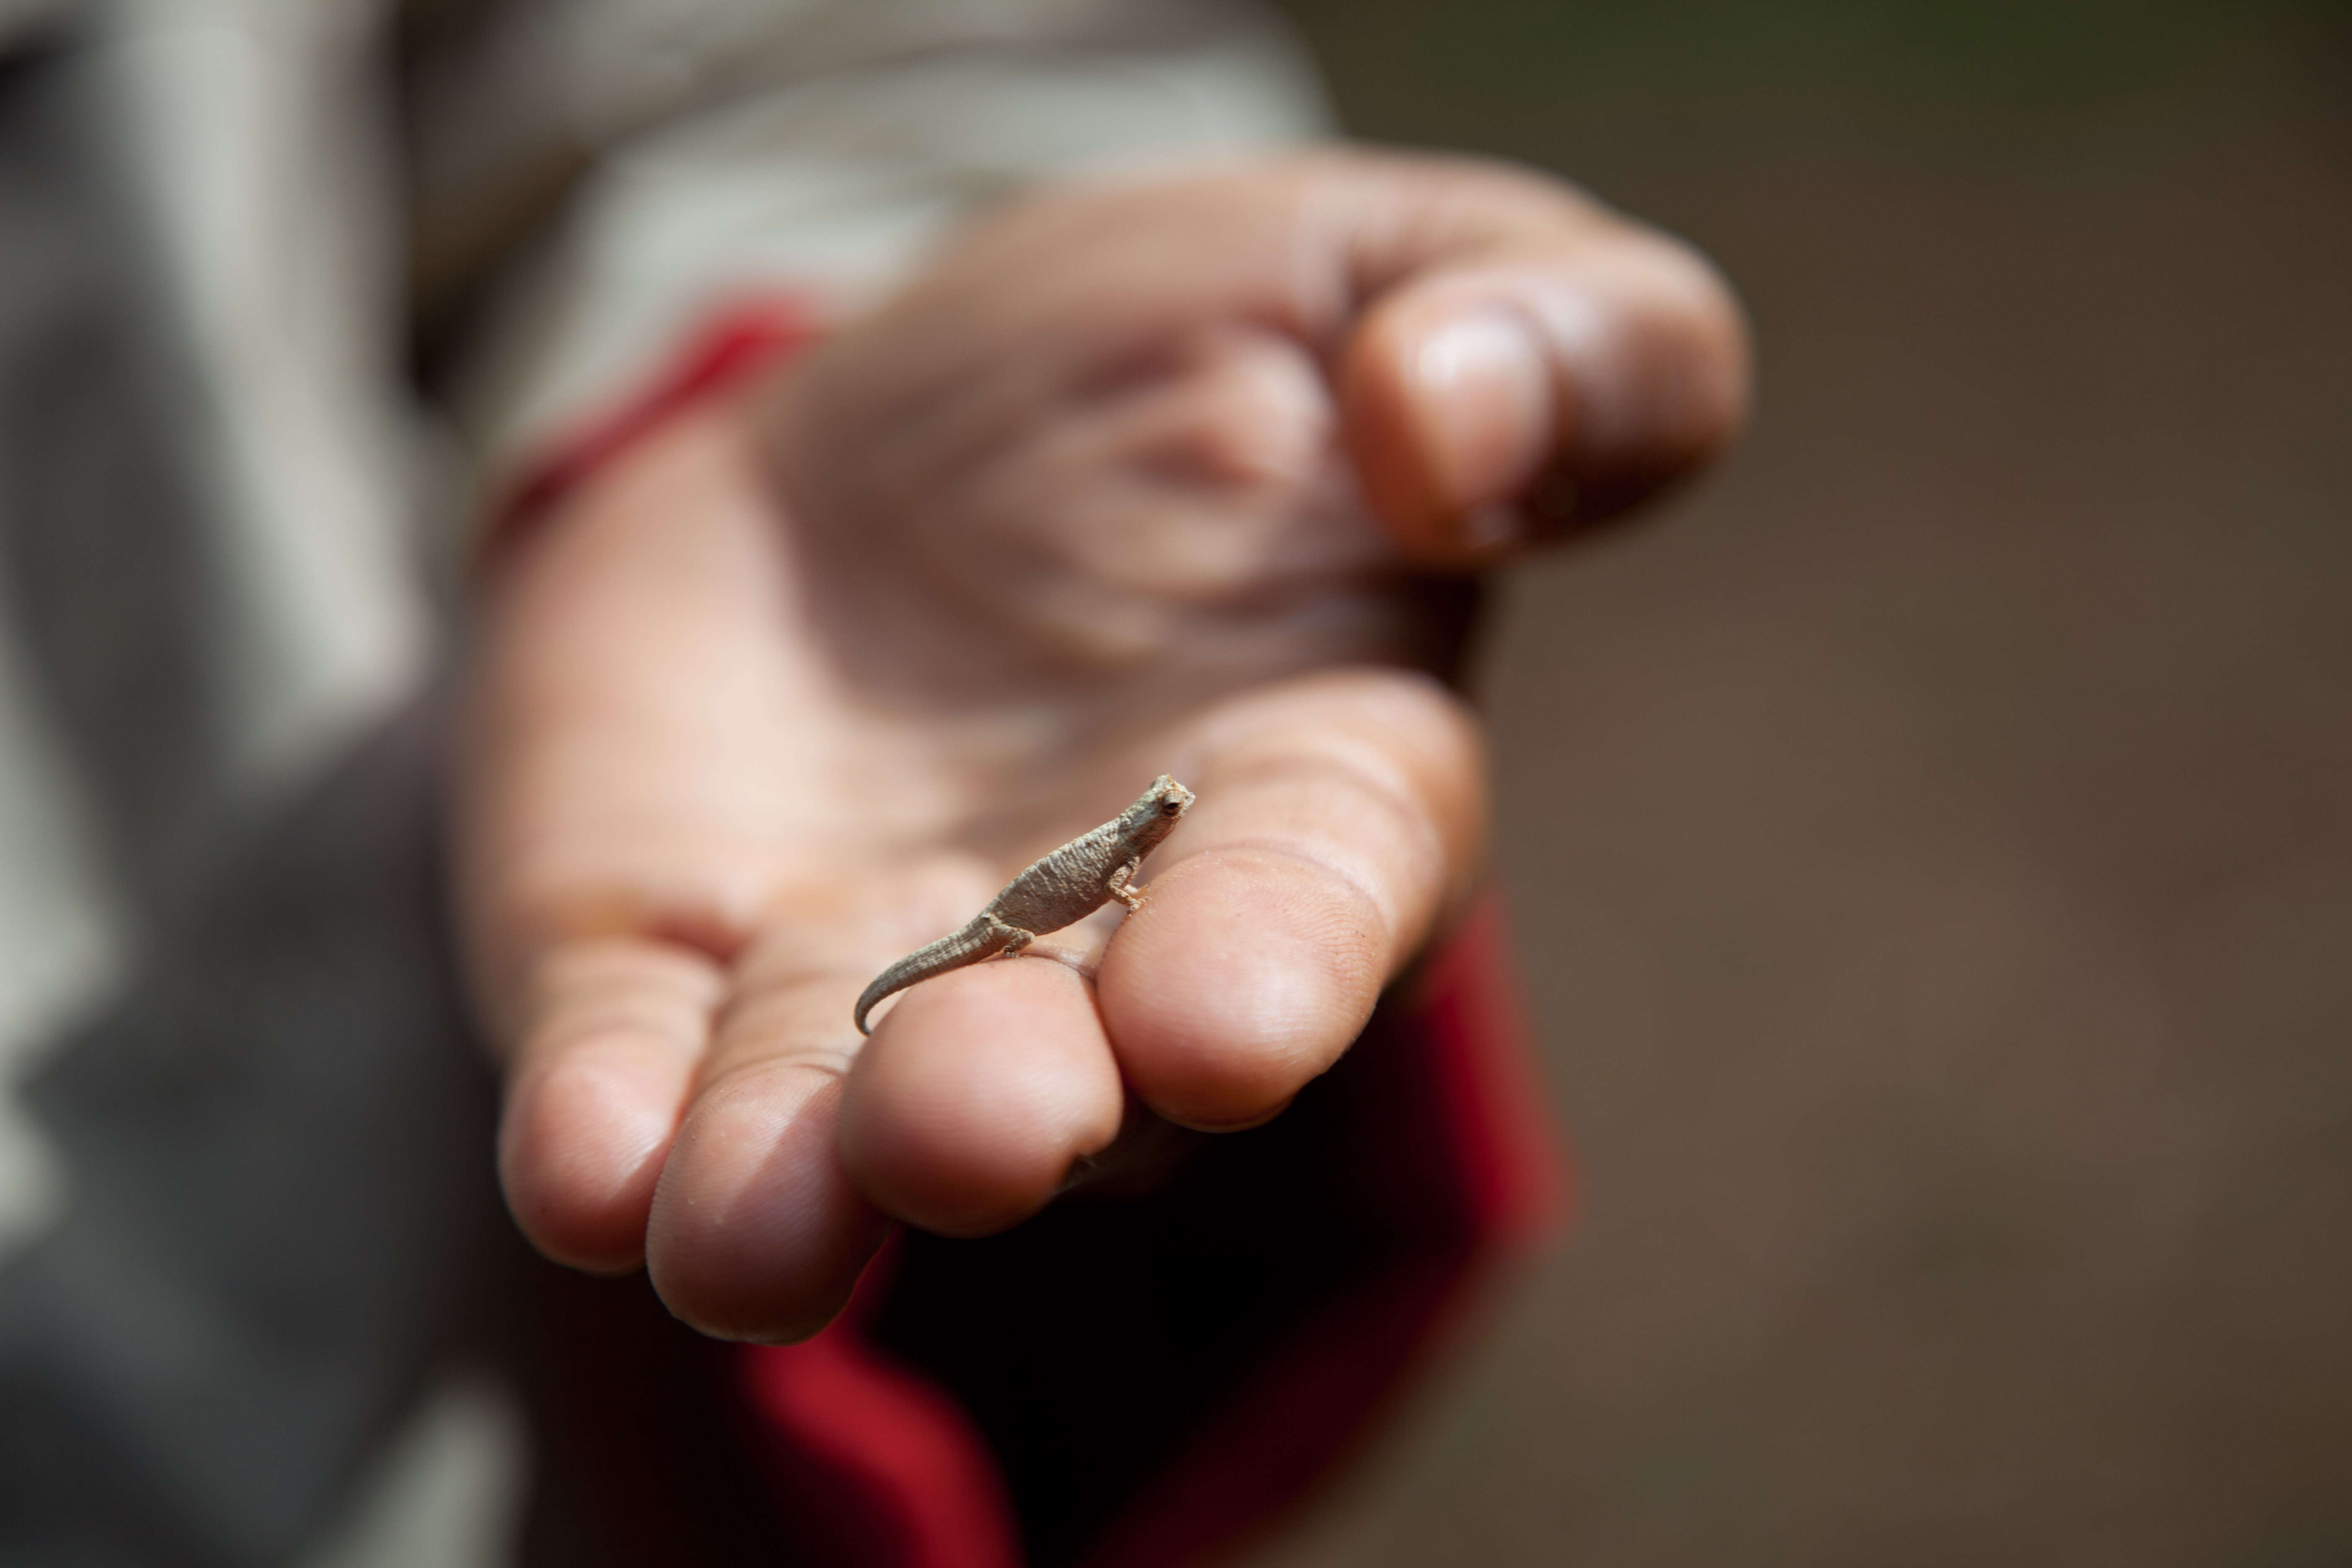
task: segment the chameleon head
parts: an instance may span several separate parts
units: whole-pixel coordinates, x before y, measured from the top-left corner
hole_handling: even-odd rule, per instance
[[[1194,794],[1170,775],[1163,774],[1157,777],[1139,804],[1147,806],[1162,817],[1171,820],[1180,817],[1195,800]]]
[[[1124,815],[1130,834],[1149,847],[1155,846],[1169,834],[1195,798],[1194,794],[1168,774],[1158,777],[1137,802]]]

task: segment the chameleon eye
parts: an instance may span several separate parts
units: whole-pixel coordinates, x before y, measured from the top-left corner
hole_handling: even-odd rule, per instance
[[[1161,801],[1160,809],[1162,815],[1169,816],[1178,815],[1181,808],[1181,803],[1171,798]]]

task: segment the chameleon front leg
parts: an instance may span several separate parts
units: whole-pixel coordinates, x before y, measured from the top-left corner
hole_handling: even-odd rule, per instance
[[[1105,885],[1107,891],[1124,905],[1130,913],[1139,910],[1144,901],[1142,891],[1132,885],[1132,879],[1140,868],[1141,858],[1136,857],[1114,868],[1106,879]]]

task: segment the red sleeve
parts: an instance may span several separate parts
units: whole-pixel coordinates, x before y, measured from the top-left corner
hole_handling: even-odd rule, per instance
[[[478,569],[490,570],[548,517],[561,500],[590,476],[683,410],[733,389],[757,373],[782,365],[818,341],[814,317],[787,297],[747,300],[711,313],[651,381],[615,406],[560,437],[494,487],[474,556]]]
[[[781,1555],[851,1568],[1166,1568],[1203,1561],[1279,1516],[1348,1457],[1502,1264],[1552,1231],[1564,1217],[1569,1184],[1541,1104],[1497,902],[1490,896],[1388,996],[1351,1052],[1266,1128],[1204,1141],[1164,1185],[1145,1197],[1073,1194],[1008,1234],[975,1242],[904,1233],[871,1268],[844,1317],[806,1344],[772,1349],[706,1342],[661,1314],[641,1281],[592,1281],[542,1270],[533,1343],[543,1469],[529,1556],[564,1563],[700,1564]],[[781,308],[719,320],[647,395],[527,476],[491,548],[662,418],[809,341],[798,314]]]

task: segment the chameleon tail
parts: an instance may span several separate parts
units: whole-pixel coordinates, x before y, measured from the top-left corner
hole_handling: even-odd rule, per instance
[[[1009,946],[1010,939],[1003,926],[991,922],[983,913],[953,933],[929,944],[890,965],[867,986],[856,1004],[854,1021],[861,1035],[871,1034],[866,1019],[871,1009],[886,997],[923,979],[991,958]]]

